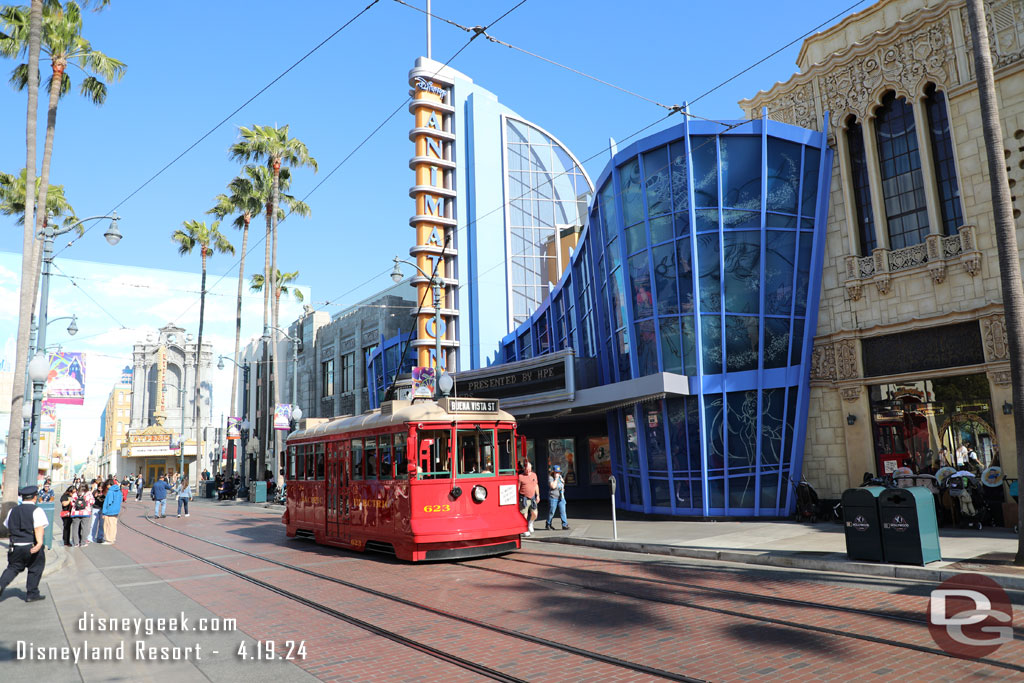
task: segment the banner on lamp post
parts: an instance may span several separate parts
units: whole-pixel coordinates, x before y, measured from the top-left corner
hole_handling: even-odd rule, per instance
[[[290,425],[292,410],[292,404],[277,404],[275,409],[274,420],[274,429],[280,431],[287,431],[290,429]]]
[[[58,352],[49,354],[49,370],[45,390],[47,400],[51,403],[58,404],[84,405],[85,364],[85,357],[83,353],[77,352]]]
[[[241,434],[240,429],[241,421],[241,417],[227,417],[227,440],[235,440],[240,439]]]
[[[435,394],[435,372],[433,367],[412,367],[412,397],[417,398],[421,397],[426,398],[432,398]]]

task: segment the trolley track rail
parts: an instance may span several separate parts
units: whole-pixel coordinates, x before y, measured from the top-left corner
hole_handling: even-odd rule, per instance
[[[423,611],[479,628],[592,660],[660,678],[687,683],[706,683],[704,680],[653,667],[535,636],[421,604],[414,601],[361,585],[236,548],[163,525],[146,515],[146,520],[158,527],[180,535],[271,564]],[[122,522],[122,526],[149,539],[253,584],[366,630],[440,659],[496,680],[513,681],[521,680],[504,673],[423,644],[328,607],[257,578],[186,550]]]

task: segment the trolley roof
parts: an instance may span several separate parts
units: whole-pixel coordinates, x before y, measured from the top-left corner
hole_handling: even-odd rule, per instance
[[[515,417],[509,413],[499,409],[491,411],[449,410],[454,401],[473,402],[475,399],[442,399],[442,402],[420,399],[415,402],[408,400],[397,400],[386,402],[378,409],[356,416],[343,416],[291,433],[288,437],[288,441],[327,436],[352,432],[377,429],[399,424],[417,422],[446,423],[487,421],[515,423]]]

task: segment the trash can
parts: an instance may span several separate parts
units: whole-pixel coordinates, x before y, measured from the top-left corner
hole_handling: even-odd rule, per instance
[[[44,531],[44,547],[48,549],[52,548],[52,544],[54,524],[55,503],[51,502],[45,503],[37,503],[37,507],[43,510],[47,517],[48,523]]]
[[[914,487],[906,489],[886,489],[878,498],[883,549],[887,562],[922,565],[941,560],[937,520],[931,492],[923,487]]]
[[[216,482],[212,481],[207,481],[203,483],[205,488],[204,494],[204,498],[211,499],[215,497],[216,491]]]
[[[878,497],[886,488],[876,486],[850,489],[842,493],[842,501],[844,517],[844,527],[848,558],[852,560],[863,560],[880,562],[885,560],[882,543],[878,503]]]
[[[265,503],[267,500],[267,483],[264,481],[256,481],[250,483],[249,492],[249,502],[254,503]]]

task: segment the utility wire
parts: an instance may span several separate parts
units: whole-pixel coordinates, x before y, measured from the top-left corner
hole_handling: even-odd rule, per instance
[[[372,0],[368,5],[305,54],[221,120],[174,158],[119,202],[107,213],[111,214],[123,205],[217,130],[257,98],[269,89],[300,64],[339,34],[376,4],[380,0]],[[87,233],[92,225],[80,235],[71,241],[54,256],[58,255]]]
[[[411,101],[412,97],[406,97],[398,107],[394,110],[366,136],[318,183],[299,201],[304,202],[361,148],[374,136]],[[460,47],[434,74],[435,76],[446,67],[474,41],[480,33],[474,33],[467,42]],[[528,0],[521,1],[489,24],[488,29],[506,17],[512,12],[524,4]],[[266,240],[265,234],[256,240],[250,249],[246,252],[246,256]],[[214,282],[214,287],[231,273],[240,260]],[[195,306],[196,302],[194,302],[174,320],[177,322]],[[278,222],[278,226],[284,223],[293,212],[289,212]],[[346,294],[334,298],[335,301]]]
[[[120,321],[114,315],[91,296],[85,289],[78,285],[74,278],[68,275],[55,263],[51,262],[51,266],[56,269],[65,277],[77,288],[80,290],[83,295],[91,301],[101,310],[109,316],[114,322],[118,324],[121,329],[129,329]]]

